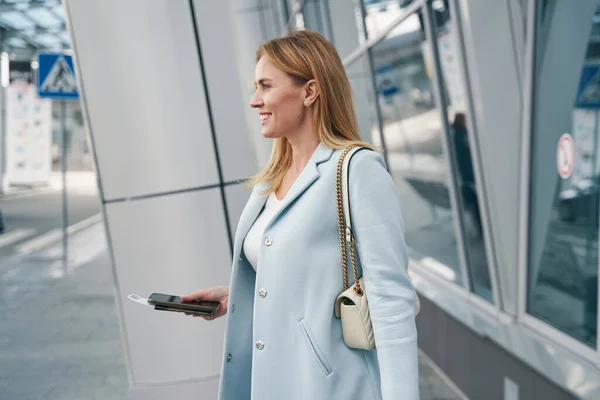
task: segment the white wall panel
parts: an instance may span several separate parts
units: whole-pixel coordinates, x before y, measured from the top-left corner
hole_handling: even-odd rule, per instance
[[[205,381],[179,384],[179,385],[156,386],[133,388],[130,392],[130,400],[162,400],[169,399],[186,400],[190,399],[197,400],[218,400],[219,378],[209,380]]]
[[[106,204],[107,219],[110,230],[120,298],[120,306],[123,312],[126,335],[125,342],[129,349],[130,359],[129,364],[133,372],[134,384],[166,383],[210,377],[219,374],[222,357],[222,344],[225,318],[211,322],[175,313],[159,312],[128,300],[126,296],[131,293],[147,296],[154,292],[173,294],[186,294],[204,287],[229,284],[230,271],[230,252],[219,190],[211,189],[128,202]]]
[[[104,0],[100,2],[81,0],[71,0],[66,3],[70,19],[70,26],[92,134],[105,199],[120,198],[215,184],[218,179],[199,61],[188,1],[176,0]]]
[[[241,88],[237,73],[235,55],[234,51],[223,51],[234,48],[232,20],[229,14],[228,3],[221,0],[194,0],[194,6],[198,32],[201,44],[202,56],[210,102],[210,106],[212,114],[219,152],[219,157],[224,181],[229,182],[247,176],[256,169],[256,157],[252,147],[249,134],[244,117],[245,109],[249,107]]]

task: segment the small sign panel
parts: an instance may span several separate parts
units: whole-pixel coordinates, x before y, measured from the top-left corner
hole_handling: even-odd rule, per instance
[[[38,92],[39,97],[63,100],[77,100],[79,96],[75,77],[73,61],[70,55],[62,53],[40,53],[38,56],[38,74],[37,78]]]
[[[557,150],[557,167],[559,175],[563,179],[568,179],[572,175],[574,167],[575,157],[575,146],[573,138],[569,133],[564,133],[560,138],[558,143]]]

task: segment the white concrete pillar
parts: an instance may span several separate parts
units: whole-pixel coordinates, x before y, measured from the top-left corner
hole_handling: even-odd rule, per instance
[[[241,18],[232,18],[227,2],[219,0],[105,0],[98,2],[67,0],[65,4],[76,62],[87,129],[92,140],[109,245],[112,255],[117,302],[132,399],[216,399],[222,356],[222,344],[225,319],[209,322],[175,313],[159,312],[129,301],[126,296],[131,293],[147,296],[154,292],[183,294],[205,287],[228,284],[231,264],[231,236],[249,194],[236,181],[256,172],[256,163],[246,122],[243,117],[249,97],[242,92],[235,65],[233,25]]]

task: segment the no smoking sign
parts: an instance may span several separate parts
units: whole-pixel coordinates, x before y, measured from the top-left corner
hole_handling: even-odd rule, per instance
[[[573,138],[569,133],[564,133],[560,138],[558,143],[557,150],[557,167],[559,175],[563,179],[568,179],[572,175],[574,167],[575,157],[575,146]]]

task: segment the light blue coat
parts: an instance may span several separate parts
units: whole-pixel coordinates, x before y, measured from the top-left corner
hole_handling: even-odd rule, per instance
[[[343,288],[335,195],[336,165],[342,150],[331,150],[321,143],[285,198],[283,206],[266,227],[260,250],[260,260],[256,273],[242,253],[242,242],[266,202],[266,197],[260,194],[265,185],[255,187],[241,216],[236,233],[220,389],[220,400],[368,400],[373,399],[396,400],[415,400],[419,398],[418,381],[417,334],[415,323],[415,293],[407,274],[408,260],[398,192],[378,153],[367,150],[360,151],[352,158],[349,182],[351,213],[358,251],[374,332],[377,350],[368,352],[348,348],[343,340],[340,320],[334,316],[334,301]]]

